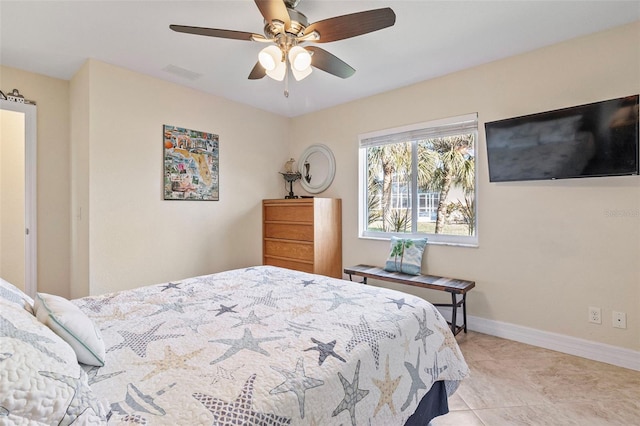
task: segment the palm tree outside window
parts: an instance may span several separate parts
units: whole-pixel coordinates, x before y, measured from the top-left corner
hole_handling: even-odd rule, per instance
[[[476,167],[477,113],[456,117],[360,135],[360,236],[366,238],[388,238],[393,235],[400,236],[428,237],[430,242],[469,245],[477,245],[476,212]]]

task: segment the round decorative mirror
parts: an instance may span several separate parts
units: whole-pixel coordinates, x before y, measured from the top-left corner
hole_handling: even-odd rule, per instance
[[[320,144],[309,146],[303,153],[298,162],[300,172],[302,176],[300,180],[301,185],[305,191],[312,194],[316,194],[324,191],[329,187],[333,180],[335,175],[335,159],[331,150],[327,146]]]

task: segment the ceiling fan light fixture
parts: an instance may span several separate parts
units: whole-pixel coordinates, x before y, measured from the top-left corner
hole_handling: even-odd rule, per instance
[[[266,69],[266,74],[271,78],[278,81],[282,81],[284,79],[286,72],[286,67],[287,69],[285,62],[279,62],[275,68],[271,70]]]
[[[311,54],[305,49],[300,46],[295,46],[290,49],[289,54],[289,60],[291,64],[292,69],[301,72],[303,72],[310,68],[311,62]]]
[[[282,59],[282,53],[280,49],[275,45],[271,45],[266,47],[259,52],[258,59],[260,63],[265,69],[267,72],[276,70],[278,68],[279,64],[283,64]]]
[[[291,67],[291,70],[293,75],[297,82],[305,78],[310,75],[312,71],[312,67],[308,66],[305,70],[299,71],[294,68],[296,67]]]

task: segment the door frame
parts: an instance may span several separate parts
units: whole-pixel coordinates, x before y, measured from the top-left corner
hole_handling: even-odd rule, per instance
[[[32,297],[35,296],[37,289],[37,109],[35,105],[21,103],[4,100],[0,100],[0,109],[23,113],[25,118],[25,127],[24,131],[25,135],[25,251],[25,293]]]

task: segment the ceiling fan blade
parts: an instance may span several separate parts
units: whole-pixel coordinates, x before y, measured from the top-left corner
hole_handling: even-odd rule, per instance
[[[325,50],[314,46],[308,46],[304,48],[313,53],[311,65],[319,69],[344,79],[350,77],[355,73],[355,69],[337,57]]]
[[[285,29],[288,29],[290,26],[290,19],[288,11],[286,6],[282,0],[254,0],[257,6],[265,20],[270,23],[274,20],[278,20],[284,23]]]
[[[258,61],[253,68],[248,77],[248,79],[253,80],[261,79],[262,78],[266,75],[266,71],[264,67],[261,65],[259,61]]]
[[[246,32],[230,30],[208,28],[204,27],[198,27],[178,25],[170,25],[170,29],[177,32],[213,37],[231,39],[251,41],[256,38],[265,38],[262,36],[257,34]]]
[[[321,43],[335,41],[353,37],[383,29],[395,25],[396,16],[391,8],[382,8],[330,18],[310,24],[305,30],[305,34],[309,34],[313,31],[317,31],[321,37],[315,41]]]

